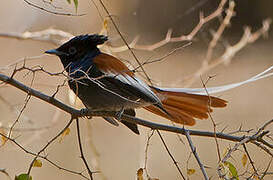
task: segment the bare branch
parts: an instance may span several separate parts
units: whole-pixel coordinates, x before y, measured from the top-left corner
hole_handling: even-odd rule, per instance
[[[243,146],[245,153],[246,153],[251,165],[253,169],[255,174],[257,175],[258,174],[257,169],[256,169],[253,161],[249,153],[245,144],[243,144]]]
[[[28,94],[26,98],[25,97],[25,102],[21,110],[16,119],[13,123],[10,129],[8,135],[9,133],[9,137],[11,137],[12,131],[15,126],[19,121],[20,118],[28,103],[31,97],[32,96]]]
[[[201,161],[196,151],[196,147],[194,146],[190,136],[189,131],[186,130],[185,133],[186,133],[186,137],[187,139],[192,152],[194,155],[203,174],[205,180],[209,180],[209,178],[205,170],[204,166]]]
[[[74,35],[64,31],[52,28],[51,28],[40,31],[32,32],[27,31],[22,33],[10,32],[3,33],[5,32],[0,33],[0,37],[4,37],[22,39],[22,40],[29,39],[41,41],[50,42],[56,45],[60,45],[64,43],[66,41],[74,37]],[[56,38],[56,37],[60,37],[58,38],[60,39]],[[57,36],[55,37],[53,36]]]
[[[191,76],[187,78],[185,83],[187,87],[191,86],[200,76],[201,75],[210,70],[221,64],[228,64],[237,52],[239,51],[247,45],[254,42],[260,37],[266,34],[269,30],[270,25],[271,23],[271,19],[267,19],[263,21],[263,25],[260,29],[255,32],[251,33],[251,28],[247,26],[244,30],[244,33],[240,40],[235,44],[231,46],[228,46],[223,54],[219,57],[213,60],[209,61],[205,59],[201,66],[199,70],[198,70]],[[212,52],[209,52],[207,53],[208,55],[209,57]],[[208,51],[211,51],[211,48],[209,48]]]
[[[150,134],[148,134],[146,145],[145,150],[145,155],[144,166],[143,170],[144,168],[146,175],[149,180],[150,178],[150,177],[148,173],[147,167],[148,157],[148,150],[150,143],[150,141],[152,137],[154,134],[154,130],[151,130]]]
[[[57,15],[68,16],[82,16],[86,14],[76,14],[66,13],[51,11],[49,10],[34,4],[27,0],[23,0],[24,2],[31,6],[35,8],[43,11],[49,13]]]
[[[74,118],[86,116],[93,116],[108,117],[106,116],[114,117],[118,116],[116,112],[102,111],[91,111],[87,109],[82,110],[78,110],[63,103],[51,96],[49,96],[38,91],[25,85],[14,79],[3,74],[0,74],[0,80],[21,90],[50,104],[72,115]],[[123,120],[141,125],[154,129],[177,133],[185,135],[185,129],[183,128],[176,127],[155,123],[144,120],[124,114],[119,117]],[[240,142],[246,138],[246,136],[235,136],[227,134],[216,132],[188,130],[191,135],[195,136],[210,137],[224,139],[229,141]],[[257,142],[257,139],[261,136],[256,135],[254,136],[247,136],[248,140],[245,142],[250,142],[258,146],[266,152],[271,155],[273,154],[263,146],[262,142]]]
[[[25,148],[14,139],[10,138],[2,133],[0,131],[0,135],[6,138],[13,143],[27,154],[29,154],[35,157],[41,158],[45,160],[52,165],[57,168],[64,171],[74,174],[78,175],[86,179],[89,179],[85,176],[84,176],[82,172],[78,172],[68,169],[65,168],[52,161],[46,156],[39,155],[35,153],[30,151]]]
[[[113,24],[116,30],[120,36],[124,43],[127,47],[128,49],[131,53],[135,60],[138,64],[140,67],[146,78],[150,83],[151,85],[152,83],[152,82],[150,78],[141,64],[141,63],[138,59],[135,54],[132,50],[131,48],[121,33],[117,25],[112,17],[112,16],[109,11],[104,4],[102,0],[99,0],[100,3],[109,17]]]
[[[205,17],[204,18],[203,13],[200,13],[199,23],[196,26],[189,34],[176,37],[172,37],[172,29],[169,29],[166,35],[165,39],[153,44],[149,45],[138,45],[137,43],[140,37],[138,36],[137,35],[131,43],[127,43],[118,28],[110,13],[101,0],[100,1],[100,2],[107,14],[110,19],[115,27],[115,28],[124,42],[126,46],[114,47],[109,46],[106,48],[109,48],[111,52],[120,52],[130,50],[133,56],[135,57],[134,53],[131,49],[141,50],[152,51],[167,44],[172,42],[176,42],[191,41],[200,30],[203,26],[203,25],[216,18],[220,16],[224,9],[224,5],[226,4],[227,0],[221,0],[216,10],[214,11],[209,15]],[[37,36],[35,38],[31,37],[31,36],[32,32],[26,32],[26,34],[30,36],[30,37],[25,36],[24,33],[0,33],[0,36],[5,37],[17,38],[24,39],[32,39],[44,41],[48,41],[59,45],[60,40],[58,40],[48,36],[44,36],[47,34],[48,35],[55,34],[55,32],[63,32],[57,35],[64,40],[66,39],[67,41],[67,32],[55,29],[47,29],[49,30],[41,31],[41,37]],[[34,32],[32,33],[37,33],[34,35],[39,35],[39,32]],[[70,34],[70,38],[74,36]],[[46,38],[42,38],[42,36],[48,37]]]
[[[80,156],[83,161],[85,166],[87,169],[90,179],[93,180],[93,173],[90,169],[85,157],[83,151],[81,139],[80,130],[79,120],[80,119],[76,118],[77,135],[78,141],[80,152]]]
[[[216,126],[217,126],[209,110],[208,113],[208,114],[213,126],[213,130],[215,135],[215,139],[214,137],[215,141],[217,150],[218,159],[219,163],[221,159],[220,149],[217,137],[216,136]],[[204,90],[205,88],[206,93],[209,98],[207,104],[208,102],[208,108],[211,108],[211,98],[206,87],[206,85],[212,77],[208,77],[208,78],[205,83],[201,77],[200,77]]]
[[[177,169],[179,173],[184,180],[186,180],[186,179],[183,174],[178,164],[178,163],[173,156],[167,146],[160,132],[158,131],[160,130],[156,130],[156,131],[158,134],[166,150],[168,154],[171,158]]]
[[[234,9],[235,5],[234,1],[230,1],[229,3],[229,7],[226,12],[226,15],[224,19],[218,28],[218,30],[213,34],[213,38],[210,42],[208,47],[208,51],[207,52],[206,57],[203,63],[204,63],[208,64],[211,59],[213,51],[213,50],[217,44],[217,43],[222,35],[225,29],[230,23],[230,21],[234,13]]]
[[[59,137],[61,136],[66,129],[70,126],[73,121],[72,117],[70,120],[64,128],[55,136],[38,152],[36,156],[32,161],[28,170],[27,174],[30,175],[30,173],[33,167],[33,164],[38,157],[39,157],[41,153],[45,151],[49,146],[50,145]]]
[[[224,5],[226,4],[227,0],[221,0],[216,10],[209,15],[205,17],[204,18],[203,13],[200,13],[199,22],[195,27],[190,33],[186,35],[182,35],[177,37],[172,37],[172,29],[169,29],[166,35],[165,39],[153,44],[149,45],[138,45],[137,42],[139,38],[139,36],[138,36],[131,42],[129,47],[134,49],[141,50],[152,51],[167,44],[171,42],[176,42],[191,41],[200,30],[203,26],[203,25],[221,15],[222,11],[223,13]],[[114,52],[119,52],[123,51],[128,50],[128,47],[124,46],[116,48],[111,48],[111,51]]]
[[[7,178],[7,179],[11,180],[11,178],[7,171],[5,170],[7,169],[0,168],[0,173],[3,173]]]

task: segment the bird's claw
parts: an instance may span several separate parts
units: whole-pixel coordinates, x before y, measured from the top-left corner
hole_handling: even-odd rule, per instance
[[[87,117],[88,119],[92,119],[92,116],[88,115],[87,114],[89,110],[87,108],[83,108],[80,110],[80,113],[83,117]]]
[[[121,110],[116,113],[116,118],[119,122],[121,120],[121,116],[122,116],[124,112],[124,108],[121,109]]]

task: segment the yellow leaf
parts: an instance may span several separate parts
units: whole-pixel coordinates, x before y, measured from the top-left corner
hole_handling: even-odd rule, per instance
[[[0,146],[6,145],[4,144],[6,143],[8,139],[4,136],[1,136],[0,134],[1,137]],[[0,128],[0,133],[3,133],[1,134],[6,135],[6,131],[5,133],[4,129]]]
[[[68,129],[65,129],[63,133],[61,134],[60,138],[59,143],[61,143],[65,136],[69,135],[70,133],[70,128],[66,128]]]
[[[107,35],[108,33],[107,34],[108,30],[108,23],[109,19],[107,18],[105,18],[103,22],[102,28],[99,34],[103,35]]]
[[[65,129],[64,133],[63,131],[64,136],[71,134],[70,133],[70,128],[66,128],[68,129]]]
[[[105,19],[103,23],[103,29],[107,29],[108,27],[108,19]]]
[[[143,168],[139,168],[141,169],[138,169],[137,174],[137,180],[144,180],[143,175]]]
[[[42,167],[42,161],[37,159],[36,159],[33,164],[32,166],[35,167]]]
[[[248,159],[246,154],[243,154],[242,159],[241,159],[243,167],[245,167],[246,164]]]
[[[194,174],[196,171],[195,169],[187,169],[187,174],[190,175]]]

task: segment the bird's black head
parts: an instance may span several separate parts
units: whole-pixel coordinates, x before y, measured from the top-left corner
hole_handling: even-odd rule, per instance
[[[97,45],[103,44],[104,42],[108,40],[107,36],[95,34],[91,35],[80,35],[73,38],[56,49],[45,51],[45,53],[57,55],[61,60],[64,67],[67,67],[70,63],[78,61],[82,59],[86,54],[91,53],[98,53],[99,51],[97,47]]]

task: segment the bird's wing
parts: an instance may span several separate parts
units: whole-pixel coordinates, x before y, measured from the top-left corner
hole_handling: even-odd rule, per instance
[[[97,68],[101,70],[102,72],[111,73],[117,74],[117,73],[121,74],[125,76],[125,75],[129,76],[134,77],[134,73],[130,70],[128,68],[123,62],[112,56],[104,53],[100,53],[100,54],[93,58],[93,61],[97,67]]]
[[[93,61],[96,66],[99,70],[105,74],[106,75],[102,78],[107,81],[105,85],[106,88],[109,88],[109,90],[114,92],[122,96],[125,96],[125,98],[134,97],[133,99],[139,99],[152,104],[160,104],[160,100],[159,99],[153,91],[141,80],[134,76],[134,73],[130,70],[128,68],[125,64],[116,58],[112,56],[102,53],[93,58]]]

